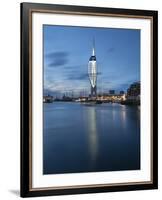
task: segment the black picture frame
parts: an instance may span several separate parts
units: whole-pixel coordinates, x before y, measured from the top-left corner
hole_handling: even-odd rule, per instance
[[[21,197],[32,197],[37,196],[58,195],[77,194],[88,193],[110,192],[119,191],[139,190],[154,189],[158,189],[158,12],[150,10],[138,10],[126,9],[106,8],[90,7],[82,6],[60,5],[47,4],[27,3],[21,3],[21,190]],[[30,155],[32,150],[31,149],[32,114],[31,111],[32,106],[31,97],[32,84],[31,73],[31,59],[31,44],[32,40],[31,31],[31,26],[32,20],[31,18],[32,12],[46,12],[51,13],[54,11],[61,13],[71,13],[75,14],[79,13],[100,15],[104,15],[106,14],[123,16],[127,17],[134,16],[138,18],[152,18],[152,39],[153,43],[152,48],[152,63],[153,67],[152,74],[152,81],[151,85],[152,89],[152,114],[151,112],[152,120],[152,129],[153,133],[152,144],[153,144],[152,151],[152,181],[148,183],[130,184],[123,184],[110,186],[108,185],[90,185],[86,187],[77,187],[63,188],[49,189],[45,188],[35,189],[31,188],[31,159]]]

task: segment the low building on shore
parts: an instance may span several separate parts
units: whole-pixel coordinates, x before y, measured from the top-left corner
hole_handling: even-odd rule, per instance
[[[98,95],[97,100],[99,100],[105,102],[114,102],[118,103],[125,100],[125,94],[104,94],[102,95]]]
[[[48,96],[43,96],[43,103],[52,103],[54,101],[54,97],[50,95],[46,95]]]
[[[134,82],[136,83],[132,83],[128,89],[127,91],[126,100],[120,103],[124,104],[127,104],[132,105],[130,104],[135,105],[140,105],[140,82]]]

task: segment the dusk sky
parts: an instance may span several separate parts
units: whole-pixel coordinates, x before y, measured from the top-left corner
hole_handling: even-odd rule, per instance
[[[59,95],[69,92],[68,93],[80,94],[82,91],[86,94],[90,94],[90,84],[87,72],[88,70],[88,62],[92,53],[93,37],[95,40],[95,44],[98,74],[97,81],[97,92],[107,92],[113,88],[116,92],[122,90],[126,91],[130,84],[137,81],[140,81],[140,30],[117,29],[105,28],[95,28],[63,26],[45,25],[43,28],[44,34],[44,93]]]

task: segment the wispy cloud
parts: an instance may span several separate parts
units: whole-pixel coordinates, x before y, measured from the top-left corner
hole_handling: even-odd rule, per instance
[[[83,72],[81,73],[72,73],[67,76],[67,79],[70,80],[76,80],[80,81],[85,80],[87,79],[88,81],[88,74]]]
[[[130,84],[134,83],[135,82],[139,81],[140,80],[131,79],[133,80],[129,80],[125,82],[119,83],[115,85],[116,89],[121,90],[127,90],[129,88]]]
[[[61,52],[52,52],[46,55],[45,57],[48,61],[48,67],[58,67],[66,65],[69,61],[69,53],[67,52],[63,51]]]
[[[107,51],[109,53],[111,53],[115,51],[115,48],[114,47],[110,47]]]

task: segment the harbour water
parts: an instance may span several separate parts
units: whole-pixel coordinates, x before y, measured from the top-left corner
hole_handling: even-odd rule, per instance
[[[75,173],[84,172],[114,171],[127,170],[135,170],[140,169],[140,111],[137,106],[131,106],[112,103],[106,103],[98,105],[88,106],[79,103],[69,102],[56,102],[52,103],[43,103],[44,108],[43,147],[43,174]]]

